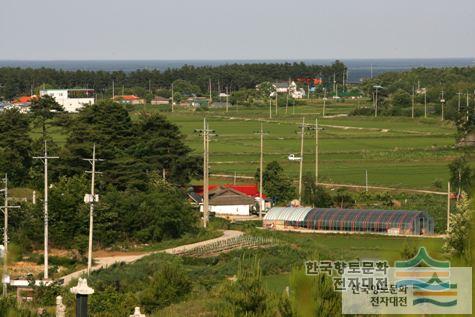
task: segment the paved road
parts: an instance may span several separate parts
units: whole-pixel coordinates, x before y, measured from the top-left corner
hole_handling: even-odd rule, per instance
[[[214,243],[214,242],[221,241],[229,239],[243,235],[243,232],[234,230],[225,230],[222,236],[220,237],[191,244],[176,247],[158,251],[148,252],[142,254],[134,255],[125,255],[110,257],[100,257],[94,259],[96,263],[92,268],[93,271],[98,269],[105,268],[119,262],[131,263],[136,261],[144,257],[149,255],[158,253],[179,254],[193,249],[199,247]],[[87,269],[84,269],[59,278],[64,281],[62,285],[68,285],[71,280],[79,278],[84,273],[86,273]]]

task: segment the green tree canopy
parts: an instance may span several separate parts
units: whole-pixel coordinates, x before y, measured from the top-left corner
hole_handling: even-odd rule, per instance
[[[291,200],[295,198],[296,192],[295,188],[292,183],[291,179],[286,176],[283,169],[277,161],[271,161],[265,168],[263,175],[263,187],[265,194],[274,200],[277,204],[287,203]],[[259,169],[256,173],[256,179],[259,179]]]
[[[29,179],[29,172],[32,162],[32,141],[29,135],[29,122],[27,116],[14,109],[10,110],[6,110],[0,113],[0,171],[2,178],[5,173],[7,173],[12,184],[24,184]]]

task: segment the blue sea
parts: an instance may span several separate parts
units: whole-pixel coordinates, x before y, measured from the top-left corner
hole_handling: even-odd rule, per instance
[[[225,64],[264,63],[303,62],[307,64],[314,64],[325,65],[333,63],[335,59],[314,59],[292,60],[271,59],[267,60],[43,60],[0,60],[0,67],[4,67],[39,68],[43,67],[67,70],[94,70],[131,72],[140,69],[158,69],[162,71],[171,68],[178,68],[184,65],[205,66],[216,66]],[[349,82],[358,82],[362,79],[377,75],[384,72],[403,71],[418,67],[436,68],[453,67],[475,66],[475,57],[473,58],[447,58],[425,59],[340,59],[349,69]]]

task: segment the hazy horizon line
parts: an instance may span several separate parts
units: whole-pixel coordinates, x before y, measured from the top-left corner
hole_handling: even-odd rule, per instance
[[[62,59],[26,59],[0,58],[0,61],[8,61],[25,62],[36,61],[41,62],[64,61],[293,61],[316,60],[326,60],[330,61],[343,60],[426,60],[449,59],[474,59],[475,62],[475,56],[467,56],[465,57],[398,57],[394,58],[388,57],[367,57],[363,58],[357,57],[321,58],[221,58],[217,59],[209,58],[190,58],[168,59],[167,58],[161,59],[160,58],[154,59],[137,59],[115,58],[105,59],[107,58],[88,59],[90,58],[82,59],[68,59],[70,58]]]

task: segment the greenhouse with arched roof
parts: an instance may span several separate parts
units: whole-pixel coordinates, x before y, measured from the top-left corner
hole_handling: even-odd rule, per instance
[[[280,230],[303,229],[322,231],[343,232],[378,233],[398,235],[430,235],[434,233],[434,218],[424,211],[403,210],[361,209],[317,208],[305,207],[273,207],[265,216],[263,220],[264,227]]]

